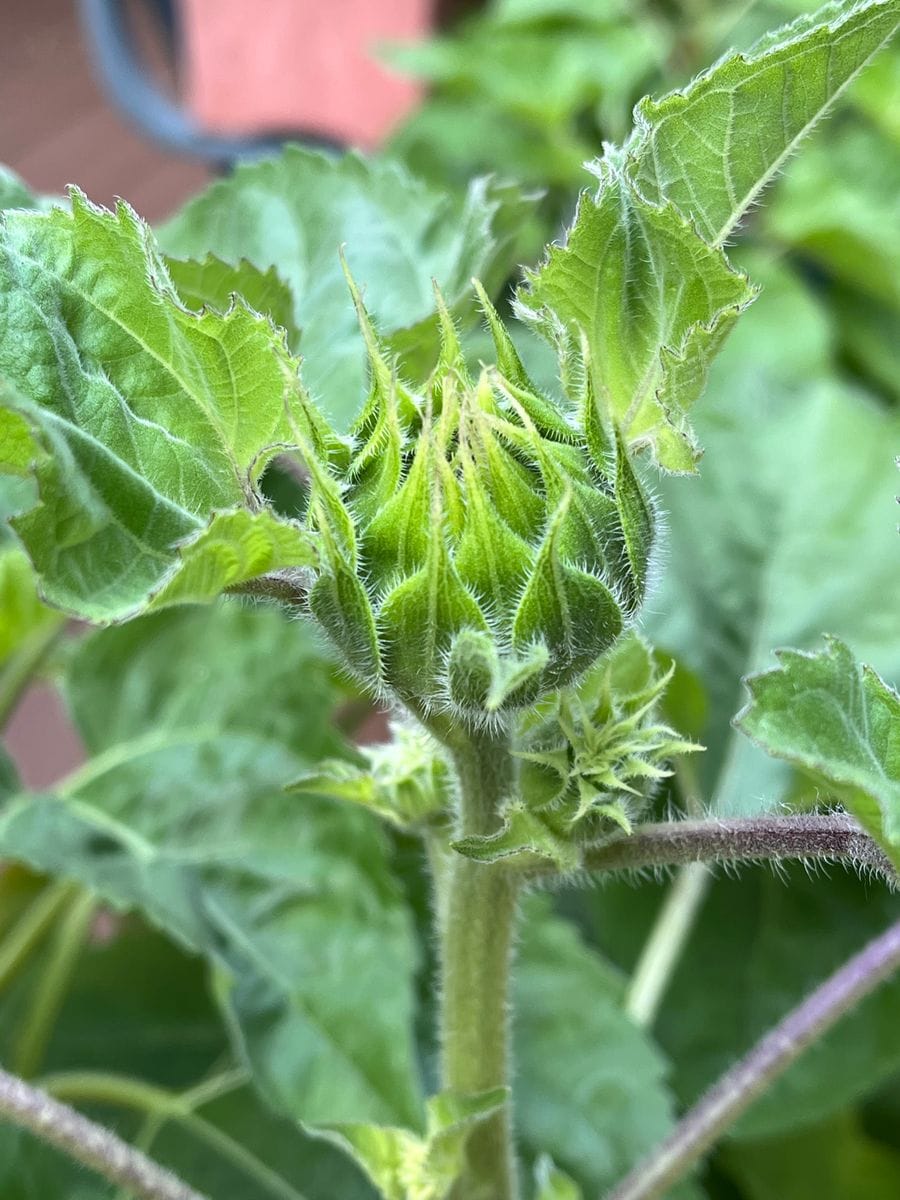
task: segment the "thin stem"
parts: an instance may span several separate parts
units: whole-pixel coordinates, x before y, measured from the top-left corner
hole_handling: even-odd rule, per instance
[[[24,691],[65,628],[65,618],[60,616],[55,619],[50,619],[31,634],[21,645],[0,674],[0,728],[4,727],[15,709]]]
[[[900,968],[900,922],[896,923],[852,958],[758,1042],[748,1055],[727,1072],[681,1120],[671,1135],[608,1196],[608,1200],[657,1200],[685,1175],[716,1140],[778,1076],[784,1072],[806,1048],[830,1029],[840,1018]]]
[[[154,1119],[151,1130],[154,1137],[166,1121],[173,1119],[279,1200],[304,1200],[302,1194],[243,1145],[193,1110],[246,1083],[246,1073],[240,1070],[204,1082],[188,1092],[177,1094],[130,1077],[98,1072],[65,1073],[48,1077],[43,1081],[47,1091],[60,1098],[125,1107],[146,1113]]]
[[[508,993],[518,889],[514,876],[501,864],[485,865],[455,854],[449,866],[441,927],[442,975],[441,1022],[443,1087],[469,1094],[509,1085],[510,1067]],[[513,760],[506,740],[474,739],[454,752],[460,787],[460,836],[487,834],[497,829],[499,803],[508,796],[513,785]],[[454,1200],[516,1200],[517,1184],[509,1104],[474,1130],[466,1146],[466,1169],[451,1194]]]
[[[97,900],[89,893],[74,891],[69,911],[59,925],[50,953],[35,989],[35,996],[17,1039],[14,1061],[16,1072],[28,1078],[36,1074],[40,1067],[51,1035],[92,922]]]
[[[201,1194],[186,1185],[167,1169],[158,1165],[114,1134],[43,1092],[0,1069],[0,1116],[28,1131],[98,1174],[112,1184],[126,1186],[141,1200],[207,1200]]]
[[[649,1028],[653,1025],[673,975],[690,935],[697,914],[705,899],[712,878],[707,867],[701,863],[692,863],[682,868],[669,890],[649,936],[645,943],[629,984],[624,1003],[625,1011],[636,1024]]]
[[[652,1027],[709,889],[711,877],[703,863],[693,862],[682,866],[666,895],[659,913],[639,957],[624,1000],[625,1011],[637,1025],[647,1028]],[[704,809],[702,794],[695,766],[690,758],[682,755],[675,760],[675,776],[687,815],[694,818],[700,817]]]
[[[859,870],[871,872],[894,886],[898,881],[890,862],[878,846],[848,814],[821,814],[667,822],[638,826],[632,835],[619,837],[586,853],[583,867],[590,872],[656,869],[695,863],[709,863],[800,860],[844,861]]]
[[[65,905],[71,901],[77,889],[71,883],[59,881],[46,885],[34,899],[7,935],[0,947],[0,993],[18,973],[32,952],[40,943]]]
[[[175,1097],[180,1106],[187,1110],[192,1110],[245,1084],[249,1078],[249,1074],[243,1067],[227,1072],[223,1072],[203,1081],[193,1089],[179,1094]],[[152,1110],[144,1113],[144,1120],[132,1143],[144,1153],[149,1154],[156,1139],[162,1131],[170,1118],[169,1112]],[[64,1085],[72,1077],[68,1074],[62,1074],[43,1081],[46,1090],[55,1093],[54,1083]],[[113,1200],[134,1200],[133,1194],[127,1189],[120,1188]]]

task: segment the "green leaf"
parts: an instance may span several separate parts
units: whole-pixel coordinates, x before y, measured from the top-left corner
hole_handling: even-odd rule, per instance
[[[449,770],[438,743],[417,724],[392,720],[390,742],[360,747],[359,754],[366,762],[366,767],[355,766],[343,760],[335,759],[323,761],[292,784],[291,790],[347,801],[367,808],[402,829],[417,830],[443,820],[452,800]]]
[[[288,752],[311,762],[343,751],[331,719],[340,696],[332,678],[333,663],[314,627],[308,621],[288,619],[275,608],[246,607],[237,601],[225,601],[209,609],[180,609],[147,616],[129,624],[95,632],[79,644],[64,682],[65,696],[86,747],[94,756],[153,731],[159,734],[202,726],[265,736]]]
[[[43,209],[55,202],[53,198],[38,196],[34,194],[17,174],[7,167],[0,165],[0,211],[7,209]]]
[[[504,280],[516,260],[515,242],[520,221],[533,204],[514,190],[482,180],[473,182],[463,203],[410,177],[398,164],[348,155],[337,159],[294,146],[277,157],[237,168],[228,179],[217,182],[159,231],[164,250],[178,257],[200,257],[210,251],[231,264],[246,258],[262,271],[274,266],[294,294],[294,322],[302,331],[305,381],[336,422],[346,427],[363,401],[366,357],[338,254],[344,243],[352,274],[365,288],[367,305],[384,337],[417,342],[425,335],[437,356],[437,326],[422,327],[435,311],[432,280],[436,278],[451,308],[471,304],[469,279],[476,273],[493,292]]]
[[[331,1200],[336,1192],[353,1200],[371,1200],[371,1192],[360,1182],[354,1169],[326,1146],[305,1137],[294,1124],[271,1113],[232,1067],[225,1030],[205,985],[207,968],[202,959],[179,952],[169,941],[137,919],[115,921],[114,936],[92,938],[82,949],[49,1045],[43,1074],[64,1078],[69,1089],[62,1097],[130,1140],[147,1133],[144,1110],[100,1099],[103,1087],[78,1086],[107,1078],[142,1089],[146,1103],[157,1095],[190,1104],[217,1141],[208,1141],[195,1126],[171,1115],[146,1147],[151,1156],[208,1196],[240,1196],[241,1200],[286,1200],[291,1196]],[[93,1180],[80,1165],[63,1158],[23,1133],[7,1148],[0,1130],[0,1190],[6,1200],[34,1200],[83,1194],[75,1190]],[[8,1062],[8,1046],[20,1020],[33,1004],[37,972],[45,965],[40,956],[0,1001],[1,1057]],[[265,1179],[223,1151],[223,1134],[235,1149],[254,1155],[271,1174]],[[114,1192],[98,1182],[96,1195],[110,1198]],[[197,1085],[207,1096],[191,1103],[190,1096]],[[107,912],[99,917],[98,928],[114,924]],[[5,881],[22,871],[5,871]],[[284,1180],[280,1189],[269,1180]]]
[[[535,1168],[535,1180],[537,1188],[536,1200],[582,1200],[582,1192],[572,1179],[556,1167],[548,1156],[544,1155],[538,1161]]]
[[[533,811],[520,802],[513,802],[503,807],[501,828],[490,835],[473,835],[453,841],[452,848],[457,852],[476,861],[489,864],[504,859],[513,859],[518,866],[553,865],[559,872],[568,873],[577,870],[581,859],[580,849],[553,818],[542,813]]]
[[[813,655],[788,650],[778,651],[779,667],[746,679],[751,698],[734,723],[770,755],[786,760],[803,771],[827,794],[842,800],[900,868],[900,696],[869,667],[857,663],[847,644],[831,637],[825,651]]]
[[[384,1200],[445,1200],[463,1167],[465,1145],[471,1130],[507,1103],[507,1090],[502,1088],[472,1096],[460,1096],[453,1093],[443,1093],[428,1100],[426,1135],[422,1137],[406,1129],[365,1125],[346,1125],[320,1126],[310,1132],[340,1147],[360,1164],[375,1184]]]
[[[795,1134],[727,1147],[724,1158],[728,1173],[739,1185],[748,1200],[813,1200],[842,1200],[853,1195],[865,1200],[893,1200],[900,1192],[900,1154],[866,1135],[855,1115],[849,1113],[825,1123]]]
[[[59,626],[60,617],[40,601],[32,568],[25,554],[14,546],[0,542],[0,666],[4,665],[10,657],[30,639],[38,639],[50,630]]]
[[[224,314],[234,306],[236,294],[253,310],[271,318],[274,325],[285,330],[289,347],[295,352],[298,348],[300,332],[294,321],[294,304],[292,292],[273,266],[264,271],[244,259],[234,265],[224,262],[211,253],[204,258],[183,260],[168,257],[166,264],[169,274],[182,301],[191,309],[198,310],[208,307]]]
[[[547,1152],[593,1194],[612,1187],[671,1126],[671,1103],[664,1082],[666,1067],[658,1050],[621,1010],[623,983],[618,974],[582,942],[573,925],[549,915],[546,904],[540,901],[527,909],[514,986],[516,1073],[514,1093],[516,1117],[521,1136],[532,1153]]]
[[[826,878],[810,876],[804,866],[791,866],[777,876],[767,871],[744,872],[740,878],[715,878],[660,1010],[655,1033],[673,1068],[672,1083],[681,1105],[689,1106],[797,1004],[898,917],[898,897],[883,886],[858,879],[852,871],[832,869]],[[900,977],[894,977],[845,1017],[760,1097],[730,1133],[740,1141],[775,1136],[809,1127],[830,1118],[895,1076],[900,1068],[900,1029],[896,1017],[900,1000]],[[665,889],[613,882],[589,898],[599,942],[615,961],[630,971],[640,951]]]
[[[692,222],[711,245],[722,245],[804,137],[875,54],[892,38],[900,23],[898,0],[870,0],[861,4],[846,0],[827,5],[764,37],[745,54],[729,54],[686,87],[659,100],[643,99],[635,110],[636,130],[626,147],[629,178],[650,202],[672,201]]]
[[[703,389],[709,365],[740,312],[755,296],[745,277],[732,269],[721,252],[709,247],[674,207],[648,204],[614,166],[605,164],[597,197],[583,194],[564,247],[551,247],[545,265],[528,275],[519,299],[522,315],[551,338],[561,336],[576,348],[586,339],[593,393],[604,426],[615,425],[630,448],[650,447],[660,465],[671,471],[693,472],[699,453],[685,415]]]
[[[25,398],[12,404],[19,416],[11,469],[21,471],[21,417],[26,420],[38,449],[33,466],[40,492],[40,504],[12,520],[40,575],[44,594],[57,606],[99,622],[133,615],[152,602],[206,598],[261,568],[276,569],[311,560],[306,534],[260,510],[250,522],[233,510],[260,507],[255,485],[267,461],[283,444],[293,444],[303,405],[295,364],[269,322],[239,304],[226,315],[188,312],[178,299],[147,227],[122,203],[114,214],[98,209],[74,191],[71,214],[58,208],[45,215],[8,212],[0,236],[0,371]],[[182,584],[175,577],[184,566],[191,574]]]
[[[258,1088],[277,1109],[306,1120],[367,1120],[415,1123],[419,1115],[411,1032],[411,982],[415,956],[406,909],[388,872],[386,847],[368,814],[283,792],[283,785],[303,770],[307,720],[310,752],[323,749],[322,675],[300,626],[269,610],[229,612],[174,612],[95,635],[77,652],[69,685],[74,713],[95,756],[53,795],[14,797],[0,813],[0,854],[84,884],[116,908],[136,909],[178,943],[202,955],[216,968],[216,992],[237,1046],[252,1067]],[[197,638],[204,658],[191,657],[192,635],[203,618],[222,623]]]
[[[683,662],[701,681],[709,695],[708,720],[699,736],[709,751],[698,764],[706,798],[721,813],[748,815],[784,800],[790,772],[732,731],[728,722],[742,702],[741,677],[765,667],[771,650],[778,645],[815,646],[825,630],[845,639],[889,680],[900,679],[900,646],[896,634],[896,597],[900,592],[900,569],[894,524],[897,473],[892,460],[900,433],[897,416],[875,406],[867,397],[818,378],[829,365],[821,356],[822,319],[795,287],[793,300],[786,289],[771,314],[764,295],[720,360],[698,428],[708,450],[699,480],[665,480],[659,501],[670,514],[667,567],[643,627],[651,641]],[[768,360],[760,358],[760,343],[769,346]]]

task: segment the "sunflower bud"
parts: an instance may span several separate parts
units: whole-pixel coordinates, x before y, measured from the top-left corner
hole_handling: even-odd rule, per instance
[[[436,369],[420,393],[400,379],[351,282],[370,359],[370,395],[352,432],[353,454],[340,468],[312,465],[311,521],[321,536],[323,568],[310,596],[311,609],[344,654],[347,665],[373,688],[395,695],[420,712],[445,711],[474,726],[532,704],[584,673],[617,639],[642,602],[654,532],[654,513],[615,430],[606,428],[588,388],[564,407],[542,395],[530,381],[508,334],[483,292],[479,292],[494,340],[498,365],[470,375],[451,318],[439,301],[443,348]]]

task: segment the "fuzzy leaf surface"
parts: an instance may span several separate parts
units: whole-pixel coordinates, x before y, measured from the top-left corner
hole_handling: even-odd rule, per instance
[[[900,868],[900,696],[869,667],[856,662],[849,647],[838,639],[829,639],[826,650],[815,654],[786,650],[778,651],[779,667],[747,678],[750,701],[736,719],[737,726],[768,753],[791,763],[809,775],[825,793],[842,800]]]
[[[900,642],[897,637],[896,597],[900,592],[900,563],[895,526],[897,474],[893,460],[900,435],[897,416],[874,405],[869,398],[823,377],[829,368],[827,327],[821,313],[796,284],[770,272],[763,297],[742,322],[715,368],[709,398],[696,422],[707,451],[699,480],[665,479],[660,498],[670,517],[666,570],[645,618],[644,632],[660,648],[671,653],[698,677],[706,692],[708,716],[696,734],[708,750],[697,763],[706,797],[719,813],[747,816],[783,801],[790,778],[789,768],[765,755],[731,728],[730,719],[743,703],[742,677],[766,667],[775,646],[814,647],[826,631],[846,640],[890,682],[900,678]],[[682,729],[677,712],[670,717]]]
[[[507,1090],[502,1088],[472,1096],[443,1093],[428,1100],[426,1133],[424,1137],[406,1129],[371,1125],[344,1125],[320,1126],[314,1133],[339,1147],[356,1160],[376,1186],[383,1200],[445,1200],[464,1166],[464,1149],[469,1135],[476,1126],[497,1111],[507,1101]]]
[[[305,381],[336,423],[346,427],[364,400],[365,352],[338,254],[343,245],[352,274],[365,290],[366,304],[383,335],[409,344],[423,337],[437,349],[432,279],[436,279],[452,309],[470,295],[470,277],[477,275],[495,289],[514,265],[517,227],[532,203],[513,190],[481,180],[473,183],[463,203],[417,181],[396,164],[347,155],[337,159],[293,146],[278,157],[239,168],[194,200],[159,232],[162,245],[170,255],[197,258],[211,252],[230,264],[245,258],[262,271],[274,267],[293,292],[295,324],[301,329]]]
[[[167,258],[166,263],[169,274],[182,301],[191,309],[212,308],[220,312],[226,312],[233,306],[235,294],[239,295],[251,309],[272,319],[275,325],[285,330],[290,348],[296,351],[301,333],[294,321],[292,292],[273,266],[262,271],[244,258],[235,265],[225,262],[210,253],[202,259],[183,259]]]
[[[560,322],[576,353],[582,336],[586,339],[595,398],[605,425],[613,423],[630,449],[649,446],[660,465],[671,471],[693,472],[699,453],[685,415],[704,388],[709,365],[740,312],[755,296],[746,278],[731,268],[721,252],[709,247],[674,206],[649,204],[614,167],[606,167],[596,196],[583,194],[565,245],[551,247],[545,264],[528,275],[519,299],[525,317],[553,339]]]
[[[206,599],[264,569],[312,561],[307,536],[261,509],[255,485],[269,456],[294,440],[290,411],[300,400],[296,367],[270,323],[239,303],[226,315],[188,312],[179,300],[147,227],[123,204],[113,214],[97,208],[74,191],[71,213],[57,208],[46,214],[7,212],[0,235],[0,373],[22,398],[10,401],[31,428],[40,502],[12,522],[36,566],[46,598],[59,607],[94,621],[121,619],[166,599],[167,588],[180,600],[177,573],[188,561],[194,598]],[[255,510],[251,533],[245,518],[232,516],[240,508]],[[18,449],[12,463],[0,469],[22,470]],[[213,523],[216,549],[202,536]]]
[[[628,173],[640,192],[653,203],[673,202],[711,245],[722,245],[759,194],[844,89],[893,36],[900,24],[900,4],[895,0],[871,0],[863,4],[846,1],[831,4],[765,36],[744,54],[729,54],[683,89],[657,100],[643,99],[635,110],[636,129],[626,148],[629,159]]]

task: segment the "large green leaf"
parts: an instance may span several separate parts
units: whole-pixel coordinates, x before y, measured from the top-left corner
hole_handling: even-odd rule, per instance
[[[648,608],[644,628],[656,644],[678,656],[700,679],[707,689],[709,718],[699,737],[709,750],[698,763],[708,799],[720,812],[749,813],[782,801],[790,772],[730,730],[730,719],[742,703],[741,677],[767,666],[772,649],[786,644],[805,648],[817,644],[824,631],[846,639],[889,680],[900,677],[900,641],[897,637],[896,598],[900,591],[900,568],[894,524],[896,477],[893,457],[900,433],[898,419],[860,395],[825,379],[822,320],[798,290],[785,289],[770,314],[765,293],[717,363],[707,400],[696,422],[707,451],[699,480],[664,480],[660,499],[670,518],[665,572]]]
[[[86,747],[95,755],[152,731],[185,730],[199,725],[263,735],[286,750],[312,762],[342,749],[331,722],[338,691],[331,677],[332,661],[311,623],[288,619],[274,607],[248,607],[236,601],[226,601],[210,609],[184,609],[156,614],[91,635],[79,646],[64,684],[70,707]]]
[[[826,651],[815,654],[786,650],[778,651],[779,667],[747,679],[751,699],[735,723],[768,753],[800,768],[827,794],[842,800],[886,851],[900,870],[900,696],[869,667],[856,662],[850,649],[838,639],[829,639]]]
[[[855,369],[894,396],[900,396],[900,156],[894,143],[873,128],[847,119],[829,131],[828,138],[816,143],[790,167],[764,220],[767,234],[792,249],[798,258],[825,276],[827,295],[842,353]]]
[[[675,203],[712,245],[722,245],[799,143],[865,65],[891,39],[900,24],[900,6],[896,0],[842,1],[828,5],[764,37],[746,53],[728,55],[683,89],[657,100],[645,99],[636,107],[636,130],[628,144],[629,176],[644,196],[657,203],[667,200]]]
[[[894,1200],[900,1192],[900,1154],[866,1135],[857,1118],[849,1113],[825,1123],[795,1134],[729,1147],[725,1155],[726,1168],[748,1200],[846,1200],[851,1197],[861,1200]]]
[[[159,232],[165,251],[180,257],[201,257],[210,251],[231,264],[244,257],[261,270],[274,266],[293,291],[295,323],[301,330],[305,380],[333,419],[346,426],[363,401],[366,355],[338,254],[343,244],[353,276],[365,290],[366,304],[383,335],[398,336],[430,318],[435,309],[432,280],[436,280],[451,307],[459,306],[470,293],[470,278],[476,274],[496,289],[513,267],[518,226],[531,205],[517,191],[482,180],[473,183],[463,203],[412,178],[397,164],[349,155],[337,159],[294,146],[277,157],[240,168],[191,203]],[[418,330],[436,346],[436,331]]]
[[[626,1017],[621,1006],[624,988],[621,976],[580,939],[573,925],[548,913],[546,905],[535,903],[526,909],[514,987],[515,1013],[515,1107],[517,1128],[534,1158],[544,1151],[586,1186],[588,1195],[612,1186],[671,1128],[672,1104],[665,1082],[666,1062],[651,1041]]]
[[[761,869],[743,873],[742,878],[715,878],[660,1010],[655,1032],[673,1067],[672,1084],[682,1104],[689,1105],[765,1033],[872,938],[900,916],[900,898],[882,884],[858,879],[852,872],[836,868],[825,875],[811,877],[803,866],[794,866],[778,875]],[[802,1057],[748,1110],[731,1134],[741,1140],[774,1136],[813,1125],[836,1115],[900,1071],[900,977],[894,977],[859,1005]],[[613,882],[587,899],[601,943],[614,960],[630,970],[644,942],[664,888]]]
[[[746,278],[731,269],[722,253],[709,247],[675,207],[648,204],[613,166],[605,167],[596,198],[584,193],[564,247],[551,247],[546,263],[528,276],[519,297],[523,315],[553,339],[560,327],[576,353],[580,338],[586,338],[595,398],[606,424],[614,422],[633,449],[650,445],[659,464],[673,471],[693,471],[699,454],[685,415],[702,391],[710,363],[741,310],[754,298]]]
[[[206,965],[132,917],[118,924],[112,936],[93,939],[82,949],[48,1047],[42,1074],[54,1080],[64,1099],[131,1139],[147,1129],[148,1105],[166,1097],[189,1097],[199,1084],[206,1102],[187,1101],[204,1126],[170,1117],[146,1147],[151,1155],[208,1196],[240,1196],[242,1200],[331,1200],[336,1193],[351,1200],[371,1200],[372,1193],[334,1151],[304,1136],[295,1124],[272,1114],[231,1066],[225,1030],[205,985]],[[115,1191],[28,1135],[0,1125],[0,1190],[5,1200],[44,1200],[55,1197],[94,1196],[111,1197]],[[3,1059],[20,1020],[33,1004],[33,988],[43,963],[38,955],[33,970],[27,970],[0,1002]]]
[[[39,484],[40,504],[12,520],[39,573],[45,594],[57,606],[98,621],[127,617],[147,606],[207,598],[268,570],[307,565],[313,560],[305,534],[262,508],[255,487],[267,460],[284,444],[293,444],[303,402],[295,364],[269,322],[238,302],[227,314],[187,311],[178,298],[148,228],[122,203],[114,214],[95,207],[75,191],[70,213],[58,208],[46,214],[7,212],[0,230],[0,373],[20,394],[0,410],[0,444],[8,443],[10,424],[17,430],[13,461],[0,469],[21,473],[21,422],[31,428],[31,462]]]
[[[406,912],[388,871],[385,845],[369,815],[281,790],[302,768],[306,713],[311,726],[310,749],[327,747],[321,703],[327,684],[302,628],[266,610],[233,613],[225,610],[208,614],[184,611],[94,635],[75,657],[69,689],[94,758],[53,795],[13,797],[0,814],[0,852],[54,875],[79,881],[118,908],[135,909],[185,947],[205,955],[217,968],[217,994],[261,1090],[277,1108],[307,1120],[369,1120],[415,1124],[419,1117],[411,1034],[411,977],[416,962]],[[203,614],[219,628],[196,638],[205,656],[194,669],[184,670],[192,633]]]

